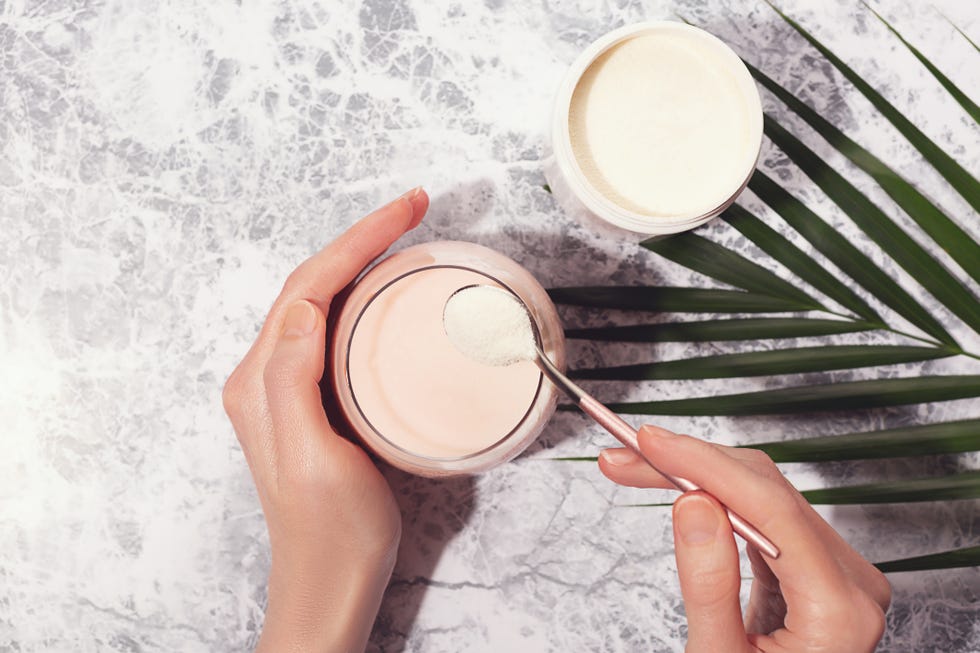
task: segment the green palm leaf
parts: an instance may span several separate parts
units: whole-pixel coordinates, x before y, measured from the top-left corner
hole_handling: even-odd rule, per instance
[[[729,284],[749,291],[781,297],[807,305],[812,309],[823,308],[820,304],[797,287],[780,278],[768,270],[736,253],[700,236],[687,232],[667,238],[652,238],[642,242],[641,246],[683,266]]]
[[[804,311],[812,309],[810,304],[764,294],[730,290],[640,286],[627,287],[600,286],[596,287],[572,287],[549,289],[549,294],[555,303],[607,309],[665,312],[684,312],[699,313],[703,312],[736,313]]]
[[[980,545],[932,554],[900,559],[877,563],[874,564],[879,570],[885,573],[969,567],[980,565]]]
[[[945,454],[980,450],[980,419],[965,420],[838,435],[739,445],[743,448],[752,448],[762,450],[776,462],[815,462]]]
[[[922,155],[967,201],[976,211],[980,211],[980,183],[909,120],[893,105],[867,83],[853,70],[795,21],[766,0],[786,22],[812,45],[850,81],[858,91],[862,93],[883,116],[896,127]]]
[[[743,377],[812,372],[913,362],[952,356],[955,352],[931,347],[860,345],[840,345],[811,347],[728,354],[644,364],[573,370],[568,373],[571,378],[594,380],[665,380]]]
[[[863,148],[811,108],[753,66],[746,64],[752,74],[758,81],[811,126],[820,135],[858,167],[870,175],[901,208],[974,279],[980,282],[980,246],[932,202],[882,161]]]
[[[854,292],[794,244],[741,206],[734,204],[723,213],[723,219],[767,253],[814,287],[863,318],[872,322],[882,324],[882,317]]]
[[[955,341],[936,319],[867,256],[850,243],[841,233],[826,222],[799,200],[757,169],[749,182],[749,188],[794,229],[840,269],[884,303],[920,329],[943,343],[955,345]]]
[[[755,261],[692,233],[642,242],[645,248],[740,290],[639,287],[560,288],[549,291],[556,303],[632,311],[737,313],[817,311],[847,319],[833,320],[789,315],[567,329],[567,338],[633,342],[697,342],[819,336],[879,329],[923,341],[932,346],[864,345],[825,345],[740,353],[572,371],[574,378],[648,380],[723,378],[817,372],[929,360],[958,354],[980,358],[976,353],[963,351],[943,324],[849,239],[758,169],[748,187],[847,277],[840,275],[741,206],[732,206],[722,215],[726,222],[799,279],[851,313],[845,316],[772,271],[771,264]],[[608,404],[616,412],[643,415],[756,415],[858,410],[980,397],[980,374],[867,380],[781,388],[709,397]],[[975,286],[961,284],[941,263],[846,178],[772,118],[765,115],[765,134],[888,256],[969,327],[980,334],[980,304]],[[765,74],[749,66],[755,78],[861,170],[869,174],[911,219],[975,281],[980,282],[980,244],[921,191]],[[980,450],[980,417],[958,421],[740,446],[765,450],[775,461],[822,461],[946,454]],[[879,482],[847,487],[813,489],[802,493],[813,503],[876,503],[980,498],[980,470],[945,477]],[[776,9],[783,18],[840,70],[974,208],[980,211],[980,183],[852,70],[797,23]],[[980,565],[980,546],[878,564],[885,571]],[[975,121],[980,122],[978,106],[879,15],[881,19]],[[927,337],[901,332],[874,308],[846,277],[920,330]],[[596,461],[595,457],[576,456],[560,459]]]
[[[566,338],[599,341],[640,342],[704,342],[734,340],[754,340],[774,338],[790,338],[828,335],[872,330],[880,326],[869,322],[805,318],[744,318],[670,323],[571,329],[565,331]]]
[[[947,476],[875,483],[843,487],[818,489],[802,491],[801,493],[811,504],[862,504],[972,499],[980,498],[980,471],[971,471]]]
[[[947,17],[943,13],[939,12],[962,37],[978,52],[980,52],[980,46],[976,43],[964,32]]]
[[[950,94],[970,115],[976,123],[980,123],[980,108],[947,77],[937,68],[916,48],[911,44],[883,17],[865,2],[861,3],[876,16],[909,50],[929,71]]]
[[[950,400],[980,396],[980,375],[948,375],[869,380],[784,388],[746,393],[685,399],[607,404],[609,408],[620,413],[650,415],[741,415],[788,414],[804,412],[852,410]],[[566,410],[571,407],[561,406]]]
[[[959,421],[903,427],[870,432],[864,432],[781,441],[738,445],[739,448],[750,448],[762,450],[775,462],[822,462],[960,453],[980,450],[980,418]],[[570,456],[553,458],[552,460],[568,461],[597,462],[596,456]]]
[[[935,477],[866,484],[851,486],[805,490],[800,493],[812,504],[824,505],[867,504],[953,500],[963,500],[980,498],[980,471],[971,471],[942,477]],[[627,504],[623,507],[664,507],[672,504],[663,502],[657,503]]]
[[[841,209],[897,263],[912,275],[919,283],[976,332],[980,334],[980,301],[968,291],[934,258],[853,185],[827,164],[814,152],[770,117],[765,115],[765,132]]]

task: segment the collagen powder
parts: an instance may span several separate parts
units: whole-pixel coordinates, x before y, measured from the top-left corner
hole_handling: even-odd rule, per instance
[[[694,216],[711,212],[728,200],[747,178],[760,143],[752,125],[759,121],[757,92],[739,79],[748,76],[738,58],[724,44],[704,32],[672,26],[639,33],[610,47],[587,68],[574,90],[568,112],[568,127],[573,155],[586,179],[600,194],[624,209],[652,217]]]
[[[485,365],[496,366],[505,366],[535,358],[535,340],[529,316],[522,303],[511,293],[503,289],[484,285],[465,287],[452,295],[446,305],[444,313],[445,330],[450,342],[466,356]]]

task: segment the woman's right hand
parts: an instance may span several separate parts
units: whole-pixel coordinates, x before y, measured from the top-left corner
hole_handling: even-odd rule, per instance
[[[706,491],[685,493],[674,502],[673,517],[676,561],[688,622],[687,653],[811,652],[830,653],[860,653],[874,651],[883,633],[892,589],[883,574],[852,549],[786,480],[768,456],[757,450],[721,446],[651,426],[641,428],[638,439],[641,451],[665,473],[689,479]],[[754,580],[744,619],[739,602],[740,579],[738,549],[726,514],[719,500],[749,521],[777,545],[781,552],[779,559],[769,559],[749,544],[748,549]],[[666,479],[628,449],[607,449],[599,457],[600,470],[618,484],[636,487],[674,488]]]

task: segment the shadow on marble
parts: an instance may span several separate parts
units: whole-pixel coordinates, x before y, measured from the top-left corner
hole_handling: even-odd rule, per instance
[[[390,466],[371,455],[388,482],[402,512],[402,535],[395,569],[378,614],[368,650],[403,651],[428,587],[434,583],[433,573],[447,544],[465,528],[476,501],[476,484],[473,476],[433,479],[413,475]],[[327,374],[320,385],[322,401],[330,422],[342,436],[356,443],[358,439],[353,433],[332,398]],[[327,316],[327,339],[330,343],[339,309],[351,292],[350,285],[334,298]]]
[[[451,233],[462,235],[458,226],[476,224],[490,213],[494,203],[495,185],[491,179],[479,178],[466,183],[455,185],[447,191],[430,196],[430,205],[422,225],[438,233]],[[470,238],[457,237],[453,239],[470,240]]]
[[[382,650],[388,653],[404,652],[411,637],[413,625],[430,586],[446,587],[454,584],[434,579],[435,570],[446,546],[465,529],[476,504],[477,498],[475,477],[469,476],[434,479],[415,476],[385,465],[382,470],[390,485],[402,512],[402,534],[396,566],[379,611],[368,650]]]

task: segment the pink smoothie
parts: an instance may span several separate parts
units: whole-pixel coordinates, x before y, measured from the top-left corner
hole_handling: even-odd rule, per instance
[[[481,452],[509,435],[527,415],[539,391],[542,376],[531,361],[495,368],[469,359],[450,343],[443,326],[443,312],[447,299],[459,288],[475,284],[500,286],[490,278],[471,270],[447,267],[418,270],[391,283],[367,305],[356,324],[350,345],[348,374],[353,397],[361,414],[383,438],[404,451],[431,458],[455,458]]]

